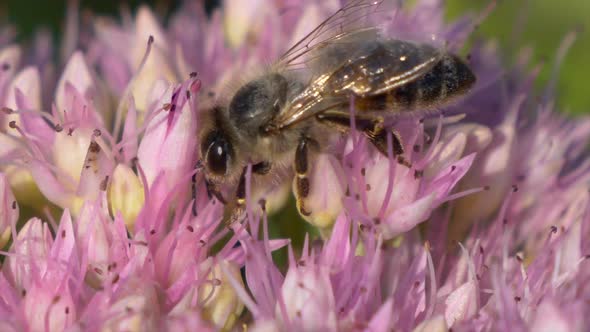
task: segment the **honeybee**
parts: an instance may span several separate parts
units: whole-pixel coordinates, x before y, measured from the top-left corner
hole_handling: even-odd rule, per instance
[[[295,173],[294,190],[299,211],[304,216],[312,213],[303,205],[303,199],[309,195],[311,185],[308,176],[312,160],[311,153],[326,150],[327,138],[349,132],[352,124],[383,154],[388,154],[387,136],[392,133],[392,151],[400,163],[410,166],[403,157],[404,149],[399,136],[392,128],[385,128],[384,119],[392,115],[440,108],[459,96],[464,95],[475,83],[476,77],[466,63],[456,55],[429,45],[382,37],[377,27],[364,27],[345,30],[341,27],[379,6],[383,0],[377,1],[356,0],[350,2],[328,18],[292,47],[265,72],[237,89],[226,105],[220,104],[207,111],[205,122],[199,133],[201,162],[208,190],[222,202],[228,203],[220,191],[220,187],[229,185],[235,189],[235,203],[238,209],[245,204],[246,168],[250,163],[253,180],[292,167]],[[354,125],[351,121],[351,106],[355,112]]]

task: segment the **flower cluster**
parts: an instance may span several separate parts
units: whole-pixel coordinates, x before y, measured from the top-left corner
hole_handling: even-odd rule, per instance
[[[244,6],[241,0],[225,0],[221,7],[207,14],[198,1],[185,3],[164,28],[149,8],[141,6],[133,16],[125,15],[121,23],[100,16],[81,24],[73,7],[64,39],[64,57],[54,65],[50,37],[40,33],[29,50],[13,43],[9,28],[0,28],[0,248],[4,248],[0,279],[0,331],[176,331],[180,330],[325,331],[527,331],[587,331],[590,290],[590,247],[582,240],[590,235],[590,166],[586,146],[590,131],[590,118],[569,120],[555,112],[551,89],[538,96],[532,87],[539,69],[530,70],[526,52],[510,69],[502,65],[494,42],[475,41],[469,51],[469,63],[479,80],[469,95],[436,116],[403,117],[389,123],[403,139],[405,163],[380,153],[355,130],[312,159],[309,195],[299,202],[311,213],[288,223],[310,224],[315,230],[299,248],[288,239],[271,238],[268,214],[281,207],[276,188],[269,188],[266,202],[248,199],[243,221],[226,224],[228,212],[218,200],[210,197],[197,165],[200,116],[221,91],[244,73],[244,68],[257,68],[277,57],[342,5],[341,1],[292,1],[255,0]],[[420,0],[410,7],[385,0],[372,18],[387,37],[439,43],[444,40],[449,50],[458,51],[486,13],[445,24],[441,0]],[[286,267],[273,256],[273,251],[287,247]],[[566,49],[570,35],[558,53]]]

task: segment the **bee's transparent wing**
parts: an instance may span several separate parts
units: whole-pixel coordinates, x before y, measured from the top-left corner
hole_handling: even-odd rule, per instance
[[[340,54],[346,54],[346,50],[350,51],[347,58],[340,59],[340,64],[326,73],[316,75],[306,87],[294,98],[287,105],[273,121],[271,128],[280,129],[287,127],[324,111],[348,105],[351,96],[358,98],[369,98],[380,95],[420,78],[431,70],[440,60],[443,53],[433,47],[397,40],[391,40],[373,39],[351,45],[343,43],[337,43],[326,48],[326,52],[334,52]]]
[[[288,69],[306,61],[305,57],[318,48],[336,41],[349,33],[364,29],[362,25],[370,14],[376,12],[378,8],[384,0],[351,0],[341,8],[322,22],[283,54],[278,60],[276,64],[279,68]]]

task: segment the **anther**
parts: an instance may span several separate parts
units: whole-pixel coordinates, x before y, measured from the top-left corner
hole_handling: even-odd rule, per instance
[[[101,149],[99,144],[94,141],[91,141],[89,147],[88,151],[92,153],[99,153]]]
[[[100,190],[102,191],[106,191],[109,179],[109,175],[106,175],[104,179],[101,181],[100,186]]]
[[[191,84],[189,88],[193,93],[197,93],[201,88],[202,84],[201,80],[198,79],[191,83]]]

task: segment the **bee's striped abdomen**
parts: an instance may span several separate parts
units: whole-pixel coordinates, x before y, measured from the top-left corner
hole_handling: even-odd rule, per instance
[[[413,111],[419,109],[430,109],[443,106],[448,102],[455,98],[464,94],[472,87],[476,80],[474,75],[464,62],[456,56],[449,54],[445,54],[441,59],[432,69],[417,79],[380,94],[357,99],[355,105],[359,111],[379,111],[402,112]]]

